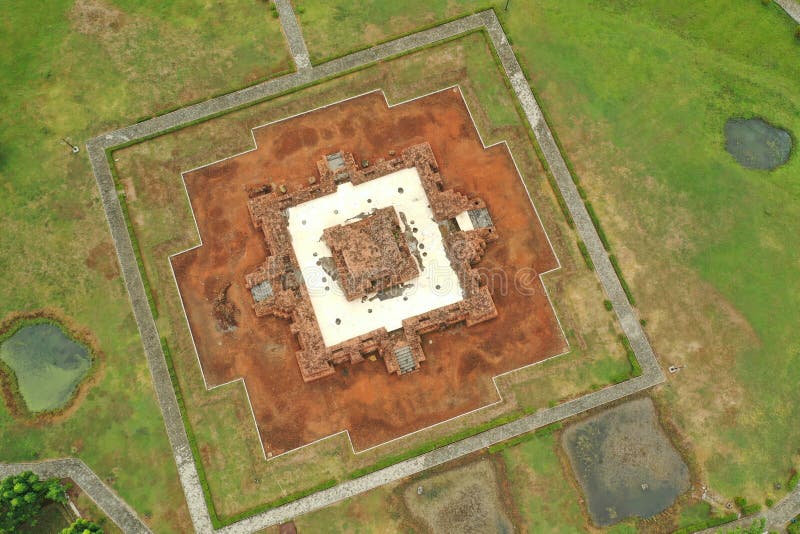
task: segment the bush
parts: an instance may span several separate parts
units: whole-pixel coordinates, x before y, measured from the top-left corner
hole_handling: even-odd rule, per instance
[[[635,299],[629,286],[622,273],[618,260],[614,254],[609,255],[609,259],[616,273],[621,285],[623,290],[628,298],[629,301],[632,306],[636,305]]]
[[[793,470],[788,481],[788,490],[793,491],[797,487],[800,482],[800,474],[797,470]]]
[[[772,0],[761,0],[762,5],[767,6],[769,6],[772,2]]]
[[[752,515],[760,511],[761,507],[761,505],[757,503],[753,503],[753,504],[746,505],[741,509],[744,516],[747,516]]]
[[[712,517],[705,520],[684,527],[676,530],[674,534],[687,534],[725,524],[736,520],[738,516],[734,512],[721,517]]]
[[[611,250],[611,245],[600,224],[599,218],[597,216],[591,203],[586,201],[585,206],[589,216],[605,249],[610,252]]]
[[[613,309],[613,305],[611,301],[607,299],[605,300],[604,301],[604,306],[607,311],[611,311]]]
[[[7,533],[16,532],[18,527],[27,522],[35,522],[35,518],[47,501],[66,503],[66,489],[58,479],[40,480],[38,476],[29,470],[18,475],[9,476],[0,482],[0,533]]]
[[[92,522],[82,518],[78,518],[67,528],[62,530],[60,534],[103,534],[103,529],[99,526]]]
[[[577,243],[578,247],[589,270],[594,271],[594,266],[592,260],[590,256],[587,248],[584,242],[578,239]]]
[[[800,534],[800,514],[794,518],[792,520],[788,526],[787,525],[787,530],[788,534]]]
[[[628,360],[631,367],[631,376],[634,377],[642,375],[642,370],[628,339],[624,334],[620,334],[619,339],[623,346],[626,352],[626,356]]]
[[[798,25],[795,31],[795,36],[799,41],[800,39],[800,25]]]

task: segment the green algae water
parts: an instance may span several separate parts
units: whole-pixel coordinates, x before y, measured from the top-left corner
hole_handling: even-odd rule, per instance
[[[91,356],[87,347],[71,339],[56,325],[48,323],[41,323],[22,327],[10,337],[0,344],[0,358],[15,374],[20,392],[30,413],[58,409],[64,406],[88,371],[91,366]]]
[[[760,118],[750,119],[734,118],[728,120],[725,125],[726,149],[736,160],[743,167],[754,169],[769,170],[775,169],[788,161],[792,147],[792,140],[790,134],[786,131],[775,127]]]

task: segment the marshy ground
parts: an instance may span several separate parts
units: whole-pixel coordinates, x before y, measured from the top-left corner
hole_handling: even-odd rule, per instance
[[[636,400],[611,408],[567,428],[561,439],[576,477],[585,495],[589,514],[596,525],[607,526],[633,516],[645,518],[651,517],[670,507],[677,497],[690,488],[690,474],[688,468],[661,427],[652,401],[648,398]]]

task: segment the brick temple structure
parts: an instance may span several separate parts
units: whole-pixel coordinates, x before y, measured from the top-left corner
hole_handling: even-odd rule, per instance
[[[357,164],[354,155],[340,152],[323,157],[317,163],[319,176],[309,177],[308,185],[288,193],[285,187],[271,184],[249,191],[248,207],[253,224],[263,232],[268,251],[266,261],[254,272],[247,275],[245,282],[252,296],[256,315],[273,315],[290,320],[301,349],[295,353],[303,379],[309,382],[335,373],[334,365],[359,363],[367,359],[382,358],[389,373],[403,374],[418,369],[425,358],[420,336],[462,322],[470,326],[498,316],[491,294],[474,268],[481,259],[488,244],[498,238],[485,202],[445,187],[429,143],[410,146],[392,158]]]
[[[398,284],[411,280],[419,275],[419,269],[410,251],[409,244],[401,232],[399,219],[393,207],[383,207],[359,221],[328,228],[323,231],[323,238],[333,254],[338,281],[349,301],[369,294],[388,289]]]

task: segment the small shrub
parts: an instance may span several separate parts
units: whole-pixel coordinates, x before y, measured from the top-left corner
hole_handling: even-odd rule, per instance
[[[640,323],[642,327],[645,327],[647,324],[647,320],[645,319],[640,319]]]
[[[610,311],[613,309],[613,305],[611,301],[607,299],[605,300],[604,301],[605,310]]]
[[[799,41],[800,39],[800,26],[799,24],[795,30],[795,36]]]
[[[772,0],[761,0],[762,5],[767,6],[769,6],[772,2]]]
[[[688,534],[734,521],[739,517],[734,512],[721,517],[712,517],[708,519],[686,526],[675,531],[674,534]]]
[[[787,534],[800,534],[800,514],[793,519],[787,527]]]
[[[628,339],[624,334],[620,334],[619,339],[625,350],[627,358],[631,367],[631,377],[641,376],[642,370]]]
[[[592,202],[585,202],[585,206],[589,216],[605,249],[610,252],[611,246],[606,236],[598,218],[591,203]]]
[[[577,244],[579,249],[582,255],[588,269],[594,272],[594,266],[592,260],[590,256],[587,248],[584,242],[578,239]]]
[[[631,290],[629,286],[622,273],[618,260],[614,254],[609,255],[609,259],[617,275],[623,290],[628,298],[629,301],[632,306],[636,305],[635,299]]]
[[[767,498],[765,501],[765,505],[769,508],[771,508],[774,504],[774,500],[771,498]]]
[[[745,516],[753,515],[761,510],[761,505],[757,503],[746,505],[742,507],[742,514]]]
[[[793,469],[788,482],[788,490],[791,491],[795,489],[800,481],[800,473],[796,470]]]

